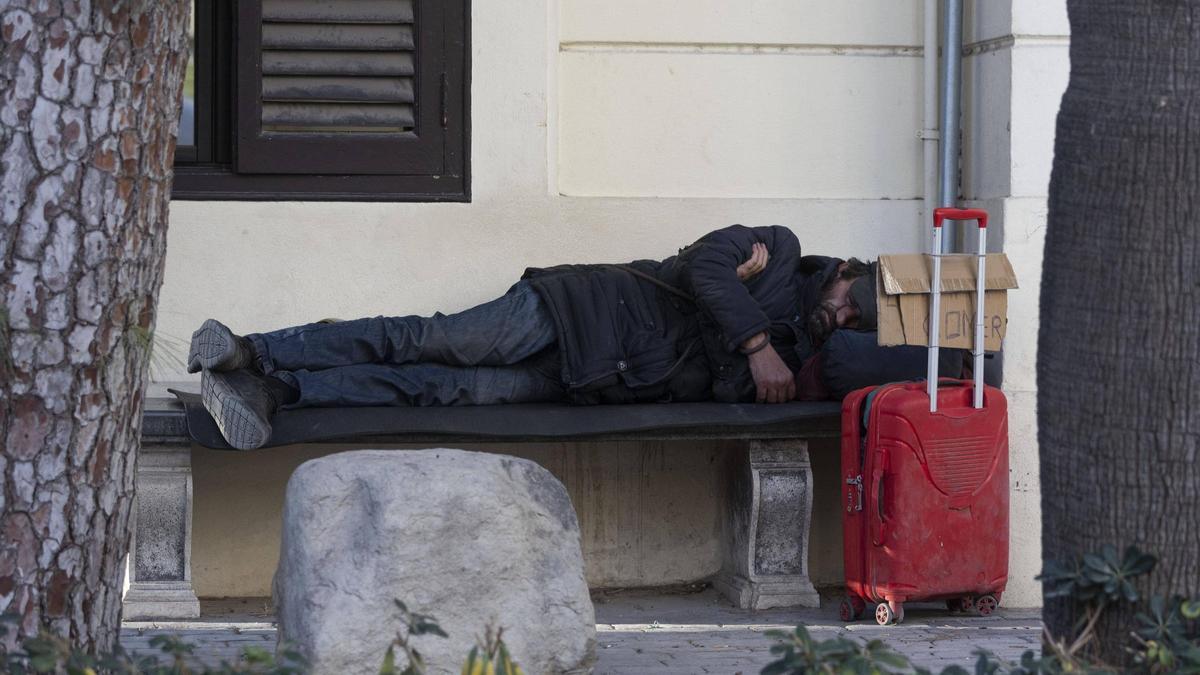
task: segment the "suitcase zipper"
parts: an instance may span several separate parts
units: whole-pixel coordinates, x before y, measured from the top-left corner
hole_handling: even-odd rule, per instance
[[[862,422],[862,432],[860,447],[860,470],[863,474],[867,473],[869,438],[868,434],[872,432],[878,422],[877,406],[881,398],[892,386],[901,383],[889,383],[878,387],[867,396]],[[864,569],[869,570],[869,588],[874,600],[880,601],[884,599],[879,590],[878,565],[872,564],[872,560],[879,554],[883,541],[876,541],[875,537],[871,536],[872,515],[865,515],[864,530],[865,538],[862,552]],[[877,458],[871,458],[873,467]],[[875,494],[873,498],[878,500],[879,495]],[[879,528],[882,529],[882,521]]]

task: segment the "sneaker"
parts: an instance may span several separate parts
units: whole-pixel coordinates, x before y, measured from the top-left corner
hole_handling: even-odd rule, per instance
[[[278,408],[278,404],[265,382],[263,377],[247,369],[223,372],[205,370],[202,374],[201,385],[202,404],[212,417],[229,445],[240,450],[254,449],[263,446],[271,436],[271,419]]]
[[[253,348],[247,339],[236,335],[227,327],[215,319],[208,319],[192,334],[186,371],[193,373],[203,370],[226,371],[254,367]]]

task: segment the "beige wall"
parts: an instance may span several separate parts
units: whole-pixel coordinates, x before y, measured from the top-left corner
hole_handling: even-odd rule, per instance
[[[462,204],[174,202],[158,328],[163,343],[181,345],[204,317],[220,317],[241,333],[323,318],[458,310],[503,293],[527,265],[665,257],[705,232],[732,223],[789,225],[809,252],[862,257],[921,248],[920,48],[921,2],[860,0],[833,3],[810,0],[542,0],[522,3],[472,2],[472,203]],[[720,481],[712,455],[724,446],[581,444],[503,448],[544,462],[568,484],[584,525],[589,579],[596,585],[656,584],[697,579],[715,570],[717,510],[707,497]],[[266,595],[277,549],[279,501],[290,469],[315,451],[291,448],[234,455],[196,452],[195,580],[201,596]],[[1002,245],[1023,246],[1021,295],[1014,299],[1012,341],[1020,345],[1005,363],[1013,388],[1014,476],[1029,493],[1014,493],[1014,524],[1036,518],[1036,468],[1030,391],[1037,268],[1032,262],[1039,239],[1017,242],[1011,226]],[[835,446],[813,454],[818,490],[811,570],[817,583],[836,583],[841,577]],[[1015,178],[1017,160],[986,158],[972,177],[997,188],[977,195],[1011,211],[1011,184],[1036,186],[1037,176]],[[1012,602],[1035,605],[1038,597],[1030,577],[1038,556],[1035,538],[1014,539]],[[988,132],[1016,148],[1021,140],[988,122]],[[189,376],[160,365],[158,380],[184,380]],[[620,500],[627,487],[640,495],[637,503]],[[1044,105],[1031,128],[1044,130]],[[1036,209],[1022,222],[1036,231]],[[1011,16],[997,22],[1003,35]]]
[[[913,131],[921,126],[919,89],[921,75],[919,2],[826,2],[787,0],[656,2],[587,0],[562,3],[559,63],[559,187],[563,194],[593,196],[840,198],[910,199],[921,194],[920,148]],[[856,20],[869,12],[872,21]]]
[[[721,518],[727,503],[719,468],[736,443],[675,441],[646,443],[553,443],[514,445],[460,445],[463,449],[501,452],[535,460],[550,469],[568,489],[579,516],[588,583],[595,588],[605,588],[686,583],[706,578],[719,570]],[[200,597],[267,596],[279,553],[279,528],[286,477],[303,461],[347,448],[282,447],[254,453],[232,453],[197,448],[193,453],[195,507],[192,560],[195,589]],[[841,538],[838,502],[836,442],[828,441],[812,445],[813,464],[818,480],[815,501],[812,565],[817,586],[841,584]]]

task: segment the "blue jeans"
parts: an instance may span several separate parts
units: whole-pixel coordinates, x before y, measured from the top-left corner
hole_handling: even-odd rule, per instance
[[[264,373],[275,376],[300,390],[299,400],[285,407],[417,405],[473,405],[561,400],[565,394],[553,318],[534,289],[526,282],[518,282],[502,297],[459,313],[447,315],[366,318],[334,323],[309,324],[266,333],[248,335]]]

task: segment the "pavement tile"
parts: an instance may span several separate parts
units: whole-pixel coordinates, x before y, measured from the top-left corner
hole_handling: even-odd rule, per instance
[[[690,675],[714,673],[753,675],[774,658],[769,652],[772,641],[762,634],[768,629],[790,630],[802,622],[819,640],[844,635],[861,640],[882,639],[918,664],[936,671],[952,663],[970,668],[976,659],[972,652],[981,647],[1014,662],[1027,649],[1036,649],[1040,643],[1040,610],[1002,608],[995,616],[981,617],[948,614],[934,606],[908,608],[904,624],[884,627],[863,621],[847,625],[837,620],[837,603],[826,601],[823,609],[786,609],[755,612],[736,609],[708,590],[700,593],[668,594],[652,591],[605,594],[596,598],[597,634],[597,675]],[[196,660],[213,665],[223,659],[232,661],[244,646],[272,646],[276,635],[269,606],[262,599],[203,603],[204,617],[196,621],[128,622],[122,628],[121,643],[133,652],[151,651],[149,641],[156,634],[177,634],[196,645]]]

